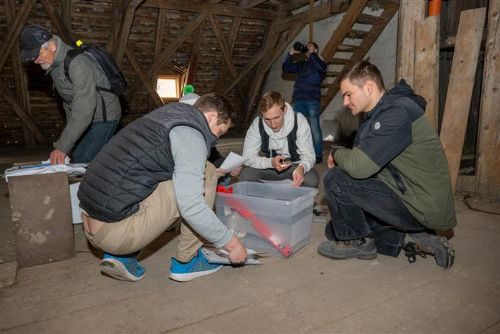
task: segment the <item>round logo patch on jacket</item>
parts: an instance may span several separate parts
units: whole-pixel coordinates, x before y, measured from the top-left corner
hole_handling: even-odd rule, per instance
[[[381,125],[379,121],[377,121],[374,125],[374,129],[376,130],[380,129]]]

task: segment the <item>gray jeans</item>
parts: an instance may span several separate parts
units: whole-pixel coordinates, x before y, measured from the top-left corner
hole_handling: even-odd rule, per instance
[[[293,180],[293,172],[298,165],[293,165],[288,169],[279,173],[276,169],[258,169],[251,167],[245,167],[243,168],[239,177],[239,181],[251,181],[268,180],[275,181],[284,180],[288,179]],[[318,173],[315,168],[313,168],[304,175],[304,181],[302,186],[306,187],[317,188],[319,183],[319,177]]]

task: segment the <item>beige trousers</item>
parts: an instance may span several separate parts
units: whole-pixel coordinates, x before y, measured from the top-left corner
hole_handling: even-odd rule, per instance
[[[121,255],[130,254],[139,251],[154,240],[178,219],[180,215],[178,210],[172,180],[160,183],[153,193],[141,202],[138,211],[131,216],[121,221],[113,223],[104,223],[92,234],[85,223],[85,233],[88,239],[94,246],[112,254]],[[184,262],[190,261],[202,245],[201,237],[194,232],[189,226],[182,221],[181,226],[181,231],[175,259]],[[208,206],[212,209],[215,201],[216,187],[218,178],[213,164],[207,161],[205,172],[205,200]],[[84,222],[93,218],[84,217]]]

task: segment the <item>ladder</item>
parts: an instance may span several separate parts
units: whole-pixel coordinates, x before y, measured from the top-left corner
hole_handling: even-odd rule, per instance
[[[339,25],[327,43],[321,55],[328,65],[326,75],[321,85],[322,96],[321,97],[321,112],[323,112],[338,92],[340,88],[339,76],[345,68],[363,59],[366,54],[382,32],[387,24],[399,8],[399,0],[387,0],[374,2],[367,0],[353,0],[350,6]],[[380,15],[372,15],[372,9],[376,9],[375,13]]]

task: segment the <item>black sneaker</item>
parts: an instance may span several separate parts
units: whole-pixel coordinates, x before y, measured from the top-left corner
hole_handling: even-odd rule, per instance
[[[316,157],[316,164],[321,164],[323,162],[323,158],[321,157]]]
[[[425,232],[418,233],[409,233],[409,235],[414,241],[418,249],[419,250],[427,254],[434,256],[437,264],[442,267],[446,269],[451,268],[454,262],[455,252],[451,243],[444,237],[435,235]]]
[[[370,260],[377,258],[377,250],[373,239],[369,238],[359,238],[355,239],[346,241],[324,241],[319,244],[318,249],[318,253],[323,256],[333,259],[348,259],[353,258]]]

